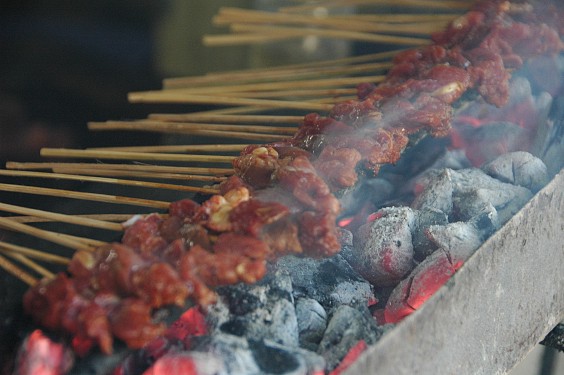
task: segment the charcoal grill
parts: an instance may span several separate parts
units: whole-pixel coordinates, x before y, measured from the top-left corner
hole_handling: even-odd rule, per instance
[[[408,317],[373,346],[350,368],[347,374],[499,374],[506,373],[516,364],[564,318],[564,245],[562,241],[564,232],[564,171],[562,171],[501,229],[486,241],[483,245],[447,283],[415,313]]]

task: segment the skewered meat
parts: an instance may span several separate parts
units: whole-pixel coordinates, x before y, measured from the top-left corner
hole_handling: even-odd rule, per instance
[[[358,87],[359,99],[336,104],[327,118],[314,114],[307,115],[295,135],[285,141],[259,146],[248,146],[233,163],[237,175],[221,185],[221,193],[200,204],[187,200],[171,203],[168,219],[153,214],[138,220],[126,230],[121,244],[110,244],[90,253],[77,251],[69,268],[69,275],[62,273],[52,280],[44,280],[28,291],[24,298],[25,311],[47,328],[66,332],[82,343],[77,349],[95,344],[108,354],[115,336],[133,347],[139,347],[165,331],[163,326],[150,320],[152,310],[171,303],[182,304],[189,296],[204,306],[215,301],[214,286],[242,282],[254,283],[266,274],[266,261],[282,254],[295,253],[316,257],[331,256],[340,250],[336,220],[341,208],[334,193],[358,183],[357,170],[376,175],[382,165],[397,162],[412,136],[423,133],[441,137],[449,133],[454,105],[468,93],[478,94],[487,103],[502,106],[507,102],[510,73],[528,59],[541,55],[555,55],[564,48],[560,36],[564,30],[561,4],[557,1],[484,1],[477,2],[472,11],[452,22],[446,30],[433,36],[434,45],[398,54],[386,79],[381,85],[363,84]]]

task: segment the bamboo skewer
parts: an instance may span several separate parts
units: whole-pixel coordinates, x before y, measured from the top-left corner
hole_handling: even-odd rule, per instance
[[[0,217],[0,227],[36,237],[42,239],[76,250],[79,249],[86,249],[104,244],[104,242],[67,235],[60,233],[44,230],[25,224],[12,221],[8,218],[4,217]]]
[[[13,253],[7,253],[8,256],[24,265],[33,270],[42,276],[48,278],[54,278],[55,274],[25,256],[21,254]]]
[[[256,106],[266,108],[282,108],[327,111],[331,110],[332,106],[325,104],[316,103],[308,101],[291,101],[275,100],[231,97],[227,96],[201,95],[171,91],[161,91],[133,92],[128,95],[129,101],[133,103],[189,103],[202,104],[225,105],[233,105]]]
[[[122,223],[130,219],[139,213],[131,214],[74,214],[68,216],[74,216],[83,218],[87,218],[105,221]],[[36,223],[55,222],[50,219],[33,216],[10,216],[9,219],[16,222],[23,223]],[[167,214],[157,214],[162,217],[167,217]]]
[[[172,114],[164,113],[157,113],[155,114],[151,114],[147,117],[152,120],[176,122],[194,122],[233,123],[249,123],[272,124],[295,124],[300,122],[303,120],[303,116],[259,115],[217,115],[213,114],[197,113]],[[213,145],[217,147],[221,145]]]
[[[321,29],[275,26],[261,26],[241,24],[233,24],[230,29],[237,34],[209,35],[203,36],[203,43],[208,46],[229,45],[235,45],[255,43],[263,43],[271,38],[280,40],[302,38],[305,36],[313,36],[351,40],[375,43],[383,43],[396,45],[415,46],[421,46],[429,44],[428,38],[420,38],[401,36],[353,31],[343,30]]]
[[[30,258],[34,258],[40,260],[56,264],[65,265],[69,264],[71,262],[68,258],[43,251],[41,251],[1,241],[0,240],[0,251],[18,253],[26,256]]]
[[[113,169],[120,170],[143,171],[161,173],[198,174],[216,176],[229,175],[234,173],[233,168],[209,168],[195,167],[173,166],[167,166],[143,164],[118,164],[96,163],[63,163],[45,162],[41,163],[31,162],[6,162],[6,168],[20,170],[48,170],[57,169],[62,170],[66,168],[81,169],[87,170],[90,169]]]
[[[207,145],[167,145],[145,146],[127,146],[105,147],[88,148],[88,150],[96,150],[103,151],[107,150],[111,151],[142,152],[153,152],[178,153],[201,152],[239,152],[249,145],[247,144],[211,144]]]
[[[333,76],[341,76],[354,75],[362,73],[384,72],[392,66],[392,62],[368,62],[360,64],[355,64],[331,66],[313,67],[304,67],[281,69],[277,69],[255,72],[249,71],[244,71],[228,74],[214,74],[185,78],[185,83],[194,88],[200,88],[209,85],[219,84],[227,87],[251,82],[267,84],[282,81],[311,80]]]
[[[265,74],[278,71],[292,71],[296,69],[307,68],[313,68],[332,67],[342,65],[354,64],[379,61],[388,61],[399,52],[403,50],[395,50],[393,51],[382,52],[358,56],[341,58],[332,60],[326,60],[297,64],[287,65],[279,67],[274,67],[251,69],[225,72],[211,73],[201,76],[194,76],[170,78],[164,80],[163,85],[165,89],[185,87],[191,86],[196,83],[204,81],[220,82],[230,78],[234,75],[241,77],[248,78],[256,77],[256,75]]]
[[[0,202],[0,210],[3,211],[25,215],[30,215],[65,223],[110,230],[117,231],[124,231],[120,224],[88,218],[84,218],[51,212],[8,204]]]
[[[24,185],[20,185],[0,183],[0,191],[6,191],[20,193],[42,195],[68,198],[94,201],[117,204],[130,205],[161,209],[168,209],[169,205],[169,202],[121,196],[93,193],[80,192],[69,190],[58,189],[38,187]]]
[[[25,271],[15,265],[8,260],[4,257],[0,255],[0,267],[6,271],[22,281],[30,286],[34,286],[38,281],[37,279]]]
[[[114,159],[117,160],[145,160],[154,161],[158,160],[165,161],[188,162],[211,163],[226,163],[230,164],[234,158],[233,156],[185,154],[180,155],[176,154],[147,153],[133,152],[107,151],[89,150],[54,148],[43,148],[40,152],[42,156],[49,157],[78,158]]]
[[[276,108],[284,103],[296,104],[295,102],[287,101],[265,100],[261,102],[253,103],[254,99],[237,98],[225,96],[211,96],[211,94],[220,94],[227,91],[263,91],[308,89],[321,88],[329,88],[333,89],[345,86],[354,86],[360,83],[371,82],[375,83],[380,82],[386,77],[382,75],[377,75],[373,76],[363,76],[343,77],[309,80],[299,80],[255,83],[235,85],[211,86],[203,88],[178,88],[156,91],[133,92],[129,94],[130,101],[137,102],[144,100],[183,100],[205,98],[200,100],[205,104],[218,104],[251,105],[255,106]],[[311,108],[310,104],[314,105],[319,104],[307,100],[300,105],[296,105],[294,109],[312,109],[329,110],[332,108]],[[282,108],[294,108],[290,106],[282,106]],[[217,101],[213,101],[213,97],[218,98]],[[241,103],[234,102],[241,99]]]
[[[207,123],[173,122],[175,123],[161,121],[149,120],[143,120],[139,121],[120,121],[92,122],[88,123],[89,130],[134,130],[149,129],[153,130],[158,129],[165,131],[184,130],[182,131],[197,130],[206,130],[225,131],[229,132],[233,131],[237,132],[264,133],[275,135],[283,134],[286,135],[293,135],[297,129],[296,127],[278,127],[270,126],[248,125],[215,124]]]
[[[446,11],[459,10],[466,10],[471,3],[470,1],[458,0],[447,1],[437,0],[335,0],[333,1],[324,1],[321,3],[323,7],[328,9],[332,8],[354,6],[363,6],[368,5],[372,6],[376,5],[385,6],[403,7],[408,8],[425,8],[428,12],[440,10]],[[294,13],[305,12],[314,10],[320,6],[319,4],[308,4],[306,5],[290,6],[279,8],[279,12],[287,12]]]
[[[71,174],[36,172],[25,171],[7,170],[0,170],[0,175],[41,178],[70,180],[77,181],[85,181],[101,183],[122,185],[149,188],[164,189],[189,192],[194,193],[198,192],[211,194],[218,193],[217,189],[170,184],[158,183],[143,181],[109,178],[88,176]]]
[[[395,18],[396,22],[389,22],[385,17],[381,16],[379,21],[374,22],[356,17],[338,16],[331,15],[314,17],[310,15],[295,14],[291,14],[279,12],[270,12],[238,8],[223,7],[219,9],[219,14],[212,19],[215,25],[243,24],[297,25],[309,27],[316,26],[329,28],[333,30],[337,29],[344,30],[362,32],[405,34],[427,34],[441,30],[447,22],[451,21],[453,17],[451,14],[448,18],[443,17],[442,20],[435,15],[431,15],[425,19],[421,18],[411,17],[406,21],[407,17],[403,17],[403,22],[396,21],[400,18]]]
[[[209,182],[218,183],[226,180],[226,177],[201,176],[170,173],[156,173],[135,171],[131,171],[116,169],[101,169],[87,170],[75,168],[55,168],[52,172],[67,174],[80,174],[84,176],[122,177],[145,178],[164,180],[195,181]],[[195,188],[195,192],[199,192],[211,194],[215,194],[219,191],[214,189],[207,190],[203,188]],[[190,191],[192,189],[185,189],[186,191]],[[177,190],[185,190],[183,189],[174,189]]]

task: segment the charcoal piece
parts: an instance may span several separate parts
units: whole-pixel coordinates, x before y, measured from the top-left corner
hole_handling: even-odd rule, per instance
[[[524,187],[534,192],[538,191],[547,184],[549,179],[547,169],[545,164],[539,159],[527,152],[518,151],[501,155],[492,161],[482,166],[482,170],[489,175],[501,181]]]
[[[194,348],[193,350],[197,352],[214,353],[223,360],[223,364],[225,369],[225,373],[232,375],[258,374],[260,371],[249,345],[247,339],[227,334],[220,333],[216,333],[211,336],[202,336],[194,338],[193,342]]]
[[[429,239],[434,242],[438,248],[443,250],[449,257],[453,264],[463,263],[482,245],[482,236],[479,230],[472,223],[460,222],[456,222],[445,225],[438,225],[430,226],[427,231]]]
[[[546,346],[561,351],[559,352],[564,352],[564,322],[561,322],[539,343]]]
[[[275,272],[260,282],[254,285],[240,284],[218,288],[218,293],[221,298],[216,304],[209,307],[207,316],[207,320],[211,330],[239,336],[243,336],[256,340],[267,338],[289,346],[298,346],[298,331],[297,320],[293,302],[291,281],[289,275],[283,272]]]
[[[373,292],[372,287],[368,282],[358,275],[341,255],[337,255],[330,258],[324,259],[299,258],[294,256],[281,257],[275,265],[279,271],[288,273],[292,280],[294,298],[306,297],[316,300],[328,311],[343,304],[368,306],[373,298]]]
[[[287,347],[268,340],[259,341],[249,340],[249,347],[258,366],[261,374],[305,375],[323,371],[325,367],[325,360],[319,355],[310,351],[298,348]]]
[[[193,352],[182,352],[178,353],[170,353],[160,358],[147,370],[146,374],[186,374],[195,373],[199,375],[215,375],[225,373],[225,367],[222,358],[213,353]]]
[[[360,340],[364,340],[368,345],[374,344],[382,335],[382,331],[377,326],[374,320],[367,309],[360,310],[344,305],[336,309],[331,317],[324,335],[319,345],[318,352],[324,357],[327,364],[327,369],[331,370],[336,367],[351,348],[357,344]]]
[[[453,170],[447,168],[439,171],[431,171],[418,181],[416,184],[424,187],[422,192],[417,196],[411,206],[413,209],[422,210],[439,210],[448,216],[450,215],[453,205],[452,201],[453,187],[452,174]]]
[[[415,213],[410,207],[389,207],[376,212],[379,218],[360,227],[354,238],[355,245],[352,251],[352,256],[347,259],[356,271],[372,284],[380,286],[392,285],[400,281],[414,266],[414,254],[412,242],[412,231],[415,224]]]
[[[500,187],[497,189],[477,188],[457,194],[453,199],[455,206],[458,219],[466,221],[471,219],[471,218],[484,212],[490,203],[494,207],[497,213],[500,224],[501,226],[507,221],[529,201],[533,194],[527,189],[507,184],[506,185],[521,189],[513,189],[505,187]]]
[[[453,199],[456,220],[466,221],[470,219],[474,216],[483,213],[489,202],[495,208],[501,225],[511,218],[528,201],[532,198],[532,193],[526,188],[502,182],[494,178],[487,175],[479,169],[472,168],[463,170],[450,172],[454,184]]]
[[[324,308],[316,300],[309,298],[299,298],[295,304],[298,326],[300,347],[311,350],[316,350],[325,330],[327,323],[327,314]]]
[[[412,233],[412,241],[416,259],[422,260],[436,250],[436,246],[432,243],[426,235],[425,230],[432,225],[444,225],[448,223],[448,218],[444,212],[433,208],[429,208],[419,211],[414,211],[416,215],[416,219],[414,223],[414,227]]]

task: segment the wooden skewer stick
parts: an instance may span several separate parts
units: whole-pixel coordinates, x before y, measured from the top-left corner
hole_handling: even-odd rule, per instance
[[[0,255],[0,267],[6,271],[19,279],[30,286],[33,286],[37,284],[38,280],[25,271],[15,265],[7,259]]]
[[[84,226],[117,231],[124,231],[120,224],[75,216],[28,208],[4,203],[0,203],[0,210],[24,215],[28,215],[40,217],[55,221]]]
[[[0,227],[26,234],[52,242],[75,250],[80,249],[87,249],[96,244],[100,245],[105,243],[100,241],[92,242],[96,240],[80,238],[75,236],[71,236],[60,233],[40,229],[26,224],[15,222],[5,217],[0,217]]]
[[[331,110],[332,106],[324,104],[314,103],[306,101],[289,101],[277,100],[259,99],[241,98],[224,96],[188,94],[169,90],[170,91],[136,92],[128,94],[129,101],[133,103],[187,103],[204,104],[227,105],[238,105],[255,106],[271,108],[282,108],[327,111]]]
[[[305,67],[282,69],[268,70],[260,72],[243,72],[227,74],[216,74],[191,77],[189,81],[189,87],[193,88],[219,84],[223,86],[230,86],[253,82],[257,83],[261,82],[265,83],[269,83],[281,81],[309,80],[322,77],[341,76],[372,73],[378,72],[381,73],[386,71],[392,66],[392,62],[365,62],[367,63],[330,66],[312,67]]]
[[[192,102],[196,103],[211,104],[244,105],[273,108],[279,108],[310,109],[330,110],[333,107],[311,108],[309,104],[319,105],[319,103],[309,101],[299,102],[268,100],[261,101],[258,99],[242,99],[224,96],[211,96],[211,94],[220,94],[226,90],[237,91],[270,91],[286,89],[290,89],[333,88],[347,86],[353,86],[360,83],[371,82],[375,83],[380,82],[386,78],[382,75],[370,76],[344,77],[309,80],[299,80],[276,82],[261,83],[226,86],[212,86],[203,88],[187,89],[174,89],[159,91],[133,92],[129,94],[130,100],[134,102],[150,101],[167,102],[167,100],[180,103],[184,102],[188,103]],[[197,91],[206,93],[201,95],[192,94]],[[293,106],[283,106],[281,102],[289,103]]]
[[[20,170],[50,170],[56,168],[100,169],[112,169],[138,171],[143,171],[159,173],[166,173],[164,172],[187,174],[198,174],[216,176],[232,175],[235,171],[231,168],[208,168],[194,167],[172,166],[165,166],[145,164],[118,164],[96,163],[61,163],[45,162],[41,163],[31,162],[6,162],[6,168]]]
[[[95,122],[89,122],[88,125],[89,130],[129,130],[152,129],[150,130],[161,129],[164,131],[185,130],[206,130],[225,131],[266,133],[275,135],[280,134],[291,135],[295,133],[297,129],[296,127],[278,127],[270,126],[248,125],[214,124],[209,123],[169,122],[150,120],[143,120],[139,121],[117,121]]]
[[[111,222],[116,222],[120,223],[124,222],[128,220],[139,213],[133,214],[87,214],[71,215],[77,217],[94,219],[99,220]],[[9,219],[16,222],[23,223],[34,223],[49,222],[53,222],[53,220],[38,217],[34,216],[10,216]],[[167,217],[167,214],[158,214],[162,217]]]
[[[116,169],[92,169],[94,170],[71,168],[54,168],[52,172],[66,174],[78,174],[90,176],[119,177],[148,178],[152,179],[167,180],[192,181],[197,181],[218,183],[223,181],[227,178],[225,177],[202,176],[170,173],[159,173],[147,172],[131,171]],[[211,190],[206,193],[212,193],[212,190]],[[213,190],[214,193],[217,193],[217,190]],[[197,190],[201,193],[201,188]]]
[[[389,23],[385,21],[372,22],[357,18],[353,23],[350,18],[342,17],[334,17],[332,14],[325,17],[312,17],[309,15],[291,14],[278,12],[269,12],[247,9],[225,7],[220,9],[219,14],[212,19],[215,25],[242,24],[267,24],[299,25],[309,27],[314,26],[325,27],[334,30],[338,29],[351,31],[362,32],[405,34],[420,34],[439,31],[447,21],[440,22],[435,17],[431,21],[425,22],[421,19],[412,20],[412,25],[406,22],[398,23]],[[420,29],[412,27],[414,24],[421,25]],[[453,19],[452,14],[449,21]]]
[[[231,75],[235,74],[247,76],[280,70],[284,71],[292,69],[305,68],[310,68],[333,67],[335,66],[377,61],[388,61],[403,50],[390,51],[336,59],[319,61],[297,64],[286,65],[279,67],[274,67],[251,69],[213,73],[209,73],[203,76],[195,76],[168,78],[163,81],[163,85],[165,89],[188,87],[200,81],[204,76],[214,81],[229,79]]]
[[[24,185],[20,185],[0,183],[0,191],[7,191],[19,193],[51,196],[68,198],[94,201],[117,204],[140,206],[161,209],[168,209],[170,203],[162,201],[137,198],[94,193],[80,192],[69,190],[58,189],[38,187]]]
[[[13,253],[7,253],[8,256],[24,265],[33,270],[42,276],[48,278],[54,278],[55,274],[54,274],[42,266],[33,261],[25,256],[21,254]]]
[[[189,113],[179,114],[158,113],[156,114],[150,114],[147,118],[159,121],[182,122],[197,122],[232,123],[249,123],[272,124],[295,124],[303,121],[303,116],[261,115],[222,115]],[[224,146],[222,145],[213,145],[216,146]]]
[[[178,153],[201,152],[210,152],[214,153],[219,152],[239,152],[249,145],[247,144],[212,144],[208,145],[166,145],[144,146],[127,146],[103,147],[87,148],[90,150],[102,150],[136,152],[153,152]]]
[[[355,5],[358,6],[368,5],[372,6],[376,5],[385,6],[395,6],[419,8],[424,8],[429,12],[437,10],[443,10],[447,11],[454,10],[466,10],[472,2],[461,0],[444,1],[438,0],[335,0],[333,1],[323,2],[323,8],[330,8],[343,7]],[[317,4],[313,4],[311,5],[290,6],[279,8],[279,12],[290,12],[295,13],[310,11],[320,6]]]
[[[48,157],[81,158],[110,159],[121,160],[148,160],[152,161],[159,160],[165,161],[211,163],[226,163],[230,164],[234,158],[233,156],[207,155],[199,155],[195,154],[191,155],[185,154],[180,155],[176,154],[147,153],[131,152],[109,151],[86,150],[76,149],[52,148],[43,148],[40,152],[41,156]]]
[[[460,12],[450,12],[447,14],[441,14],[435,13],[429,14],[407,13],[400,13],[388,14],[384,13],[366,14],[335,14],[330,16],[334,19],[346,20],[350,22],[362,21],[374,23],[379,23],[379,22],[391,24],[398,24],[422,22],[423,23],[431,22],[438,23],[452,21],[458,14],[462,14],[465,10],[460,10]]]
[[[40,260],[56,264],[65,265],[70,264],[70,259],[65,257],[43,251],[41,251],[22,246],[16,245],[2,241],[0,241],[0,251],[7,251],[22,254],[30,258],[34,258]]]
[[[43,178],[54,179],[60,179],[78,181],[85,181],[101,183],[112,184],[150,188],[166,189],[170,190],[190,192],[199,192],[211,194],[217,193],[218,189],[180,185],[158,183],[143,181],[108,178],[79,175],[56,173],[34,172],[30,171],[0,170],[0,175]]]
[[[385,34],[367,33],[344,30],[321,29],[273,26],[260,26],[240,24],[235,24],[231,27],[235,34],[210,35],[204,35],[203,40],[204,45],[211,46],[219,46],[248,44],[269,42],[270,37],[276,40],[303,38],[305,36],[316,36],[320,37],[360,41],[375,43],[381,43],[410,46],[421,46],[429,44],[429,40],[425,38],[420,38],[390,35]]]

